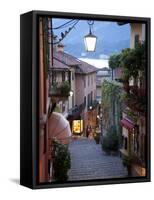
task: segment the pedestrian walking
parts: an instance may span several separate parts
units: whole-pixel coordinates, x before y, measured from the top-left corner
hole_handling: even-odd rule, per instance
[[[88,138],[90,133],[92,132],[91,124],[90,126],[88,123],[86,130],[86,137]]]

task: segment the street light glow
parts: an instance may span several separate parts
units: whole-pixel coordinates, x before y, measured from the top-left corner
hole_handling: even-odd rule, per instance
[[[73,91],[72,90],[69,92],[71,97],[73,96]]]
[[[92,107],[92,106],[90,106],[89,108],[91,111]]]

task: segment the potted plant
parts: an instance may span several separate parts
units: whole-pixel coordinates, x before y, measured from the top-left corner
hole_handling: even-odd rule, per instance
[[[63,81],[59,87],[60,91],[60,94],[63,96],[69,96],[69,93],[71,89],[70,83],[68,81],[64,81],[64,83]]]
[[[124,167],[127,167],[128,175],[129,176],[133,175],[132,174],[131,163],[132,165],[132,160],[131,156],[128,156],[124,155],[122,159],[123,159],[123,163]]]
[[[55,181],[62,182],[63,182],[67,181],[68,177],[68,170],[69,170],[71,166],[70,153],[68,147],[68,145],[60,144],[59,142],[55,141],[53,142],[54,148],[54,158],[53,162],[54,176]]]
[[[62,96],[66,97],[70,95],[70,93],[71,87],[69,82],[67,81],[65,81],[61,83],[57,83],[57,82],[52,84],[51,87],[51,91],[50,91],[52,96]]]
[[[103,136],[102,141],[102,151],[103,149],[106,153],[110,154],[117,153],[118,151],[119,145],[119,141],[115,126],[111,126],[111,128],[110,126],[106,133],[107,134]]]

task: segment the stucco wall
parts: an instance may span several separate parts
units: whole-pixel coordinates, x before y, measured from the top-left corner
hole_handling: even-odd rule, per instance
[[[90,74],[89,74],[85,76],[86,82],[86,87],[84,89],[84,93],[86,97],[86,110],[87,112],[88,98],[88,93],[89,95],[92,91],[93,93],[92,100],[95,100],[96,98],[96,73],[92,73]],[[89,84],[87,83],[89,82]],[[88,80],[89,78],[89,81]]]
[[[84,75],[76,74],[75,88],[76,102],[77,105],[84,103],[84,98],[86,95],[86,107],[87,107],[88,102],[88,93],[89,95],[92,91],[93,93],[92,99],[94,99],[92,100],[96,99],[96,73],[90,73],[92,74]],[[85,81],[85,85],[84,83]],[[86,108],[86,110],[88,109]]]
[[[75,100],[77,105],[79,105],[83,103],[84,101],[84,94],[85,96],[84,91],[84,75],[78,74],[74,75],[76,76],[75,81],[75,98],[76,96]]]

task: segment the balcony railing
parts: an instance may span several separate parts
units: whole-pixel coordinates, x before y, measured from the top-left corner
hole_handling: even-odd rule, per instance
[[[126,98],[124,102],[126,106],[133,110],[138,112],[145,113],[146,111],[146,98],[143,96],[137,96],[137,98],[127,96],[129,97],[127,98]]]
[[[124,82],[123,87],[125,91],[125,92],[134,94],[140,96],[145,96],[146,91],[145,88],[146,87],[142,87],[134,86],[136,85],[131,86],[127,83],[125,83]]]
[[[141,86],[143,87],[134,86],[136,85],[131,86],[128,84],[124,84],[124,89],[126,93],[126,96],[124,100],[125,105],[135,111],[145,113],[146,111],[146,92],[145,87]]]
[[[53,97],[51,96],[58,97],[68,97],[70,94],[71,87],[68,81],[66,81],[59,83],[55,83],[52,85],[50,85],[49,92],[50,96]]]
[[[49,95],[52,97],[68,97],[70,95],[71,85],[71,71],[67,69],[50,68],[49,73]]]

